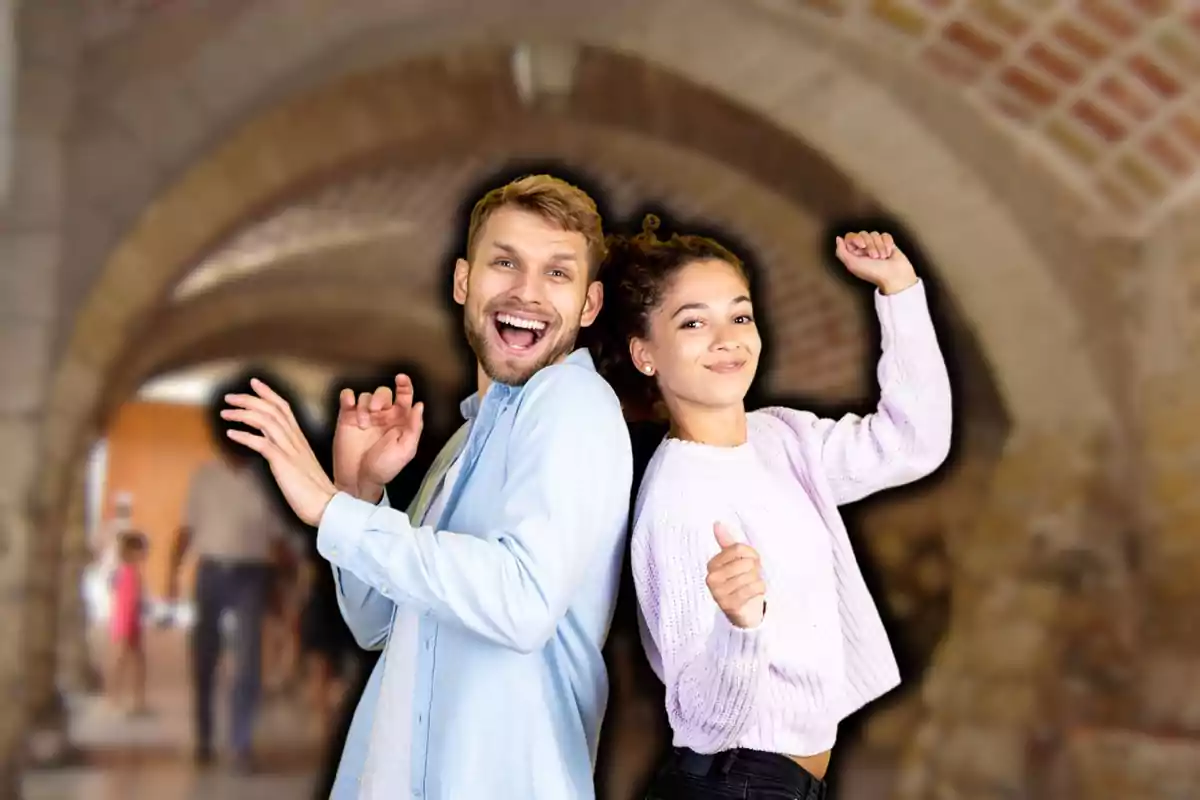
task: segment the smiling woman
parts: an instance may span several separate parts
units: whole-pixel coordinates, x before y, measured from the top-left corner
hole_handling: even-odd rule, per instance
[[[739,257],[712,239],[691,235],[674,235],[667,241],[659,241],[655,233],[661,223],[655,215],[646,215],[641,234],[633,237],[610,237],[605,277],[607,310],[589,343],[599,368],[620,396],[627,414],[633,417],[664,417],[666,413],[658,381],[664,378],[647,358],[653,318],[665,316],[672,329],[663,334],[682,343],[701,344],[698,329],[704,328],[704,314],[711,312],[708,301],[728,308],[734,321],[745,326],[742,330],[752,339],[746,354],[737,356],[739,380],[731,387],[739,400],[744,396],[756,372],[761,341],[753,324],[747,273]],[[655,315],[668,304],[668,296],[683,271],[695,272],[700,292],[673,300],[664,315]],[[706,365],[727,373],[731,364],[716,362]]]
[[[752,798],[787,789],[789,796],[824,797],[826,772],[841,720],[896,687],[900,676],[882,622],[864,582],[836,507],[881,490],[915,481],[939,467],[949,451],[951,407],[947,372],[915,269],[887,234],[861,232],[837,238],[837,256],[851,274],[873,285],[884,335],[879,410],[865,418],[849,414],[835,421],[785,407],[747,413],[744,402],[762,353],[745,267],[728,249],[705,237],[675,235],[665,242],[656,237],[657,220],[650,216],[640,236],[613,239],[606,277],[611,302],[598,362],[628,406],[650,399],[669,417],[670,431],[655,451],[636,496],[629,557],[642,620],[642,640],[651,666],[663,683],[675,750],[649,790],[652,800],[726,798],[734,788]]]

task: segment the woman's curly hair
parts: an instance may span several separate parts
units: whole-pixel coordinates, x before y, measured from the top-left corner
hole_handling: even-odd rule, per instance
[[[608,254],[599,275],[604,287],[604,308],[589,332],[587,343],[600,374],[609,382],[620,399],[627,415],[631,420],[664,419],[666,415],[655,379],[638,371],[632,360],[629,346],[632,338],[648,338],[650,317],[660,305],[674,278],[683,268],[694,262],[713,259],[727,262],[747,278],[747,272],[741,260],[718,242],[704,236],[672,234],[668,240],[660,240],[656,234],[661,222],[657,216],[649,214],[644,217],[641,233],[634,235],[610,235],[606,240]]]

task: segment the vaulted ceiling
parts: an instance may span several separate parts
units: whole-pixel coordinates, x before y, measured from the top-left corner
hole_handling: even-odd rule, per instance
[[[799,14],[824,18],[832,27],[925,66],[931,79],[951,82],[1022,143],[1030,157],[1045,161],[1084,200],[1133,231],[1142,231],[1197,192],[1200,177],[1200,6],[1178,0],[819,0],[751,0],[782,15]],[[93,48],[103,47],[129,32],[150,15],[175,15],[192,25],[228,17],[262,0],[98,0],[86,3],[84,30]],[[316,0],[304,0],[295,9],[303,13]]]

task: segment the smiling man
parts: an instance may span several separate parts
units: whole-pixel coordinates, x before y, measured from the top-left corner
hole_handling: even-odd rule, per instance
[[[341,611],[361,646],[385,649],[356,712],[333,793],[335,800],[412,797],[433,800],[583,800],[594,797],[593,771],[598,735],[609,692],[602,650],[613,612],[622,562],[632,467],[631,445],[617,398],[575,338],[597,316],[604,298],[596,274],[605,254],[599,214],[586,193],[550,176],[530,176],[486,194],[471,215],[467,254],[454,267],[454,298],[463,306],[466,335],[478,361],[478,391],[461,405],[466,422],[436,460],[408,514],[389,507],[383,487],[413,458],[422,423],[422,407],[412,405],[412,387],[405,376],[369,395],[343,391],[334,444],[334,480],[323,472],[285,402],[261,382],[252,383],[253,394],[229,395],[225,418],[247,424],[263,435],[231,430],[229,436],[265,456],[288,502],[301,519],[318,527],[318,549],[335,567]]]

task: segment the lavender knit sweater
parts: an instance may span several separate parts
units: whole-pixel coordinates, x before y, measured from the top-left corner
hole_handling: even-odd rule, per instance
[[[668,439],[661,444],[647,469],[637,501],[631,545],[632,568],[641,610],[642,639],[652,666],[664,683],[674,743],[706,754],[739,747],[796,755],[812,755],[832,748],[840,720],[898,685],[899,671],[877,609],[867,589],[837,506],[925,477],[942,463],[949,449],[952,409],[947,373],[927,307],[924,286],[920,283],[893,296],[875,295],[882,331],[882,354],[878,367],[881,398],[876,413],[833,420],[786,408],[770,408],[748,414],[748,442],[738,447],[718,447]],[[719,551],[712,524],[720,519],[761,553],[769,607],[763,622],[753,630],[736,629],[719,610],[705,584],[707,562]]]

